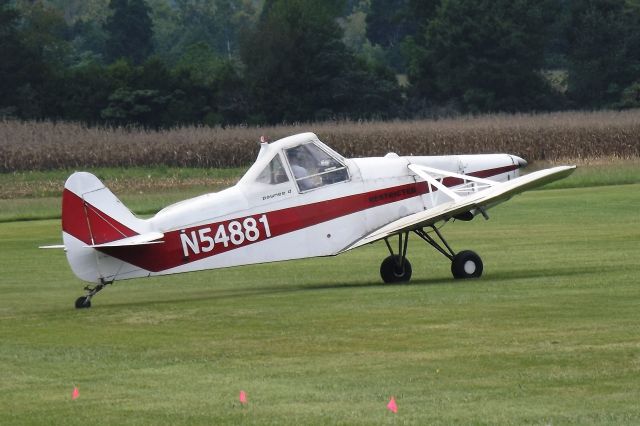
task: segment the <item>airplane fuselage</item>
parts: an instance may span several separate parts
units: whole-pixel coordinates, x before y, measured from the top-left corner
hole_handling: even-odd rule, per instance
[[[200,196],[165,208],[148,221],[149,230],[164,233],[164,244],[132,248],[128,250],[102,249],[103,253],[134,266],[119,271],[120,278],[166,274],[336,254],[352,242],[394,220],[430,208],[445,200],[435,191],[431,191],[426,182],[417,180],[406,167],[410,163],[430,166],[445,170],[503,181],[516,177],[519,166],[517,157],[503,154],[468,156],[406,157],[365,158],[345,160],[350,176],[350,180],[314,190],[300,193],[292,180],[276,185],[265,186],[243,182],[220,192]]]

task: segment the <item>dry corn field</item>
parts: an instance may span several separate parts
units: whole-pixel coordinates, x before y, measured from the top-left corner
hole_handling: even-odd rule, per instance
[[[569,112],[529,115],[493,115],[452,119],[384,122],[367,122],[325,123],[254,128],[240,127],[219,128],[185,127],[161,131],[115,128],[93,128],[71,123],[0,121],[0,172],[81,168],[88,167],[166,166],[219,168],[245,166],[252,163],[258,151],[258,141],[263,134],[273,140],[296,133],[312,131],[336,150],[349,157],[378,156],[391,151],[403,155],[443,155],[448,154],[506,152],[521,156],[529,161],[557,161],[561,160],[588,161],[616,158],[623,159],[640,157],[640,109],[620,112]]]

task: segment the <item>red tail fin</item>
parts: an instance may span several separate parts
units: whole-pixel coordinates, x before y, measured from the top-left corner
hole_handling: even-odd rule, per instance
[[[66,181],[63,195],[62,208],[62,226],[64,243],[67,253],[67,258],[74,273],[80,278],[87,281],[96,282],[103,280],[113,280],[116,275],[126,274],[130,268],[123,266],[122,262],[86,246],[108,243],[137,235],[145,232],[148,227],[147,222],[134,216],[110,190],[106,188],[100,180],[90,173],[78,172],[71,175]]]
[[[109,242],[136,235],[143,231],[143,221],[137,218],[94,176],[88,173],[80,172],[70,176],[65,185],[62,204],[62,228],[64,232],[89,245]]]

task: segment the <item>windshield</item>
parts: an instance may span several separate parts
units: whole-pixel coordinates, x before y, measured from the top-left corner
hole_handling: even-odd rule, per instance
[[[274,185],[286,182],[289,180],[286,173],[278,154],[272,160],[265,168],[256,179],[257,182]]]
[[[308,143],[285,150],[286,156],[291,168],[292,172],[300,191],[304,191],[317,188],[326,185],[346,181],[350,178],[346,166],[313,143]]]

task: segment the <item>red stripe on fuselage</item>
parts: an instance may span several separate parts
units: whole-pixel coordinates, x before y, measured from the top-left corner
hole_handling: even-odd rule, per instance
[[[279,236],[371,208],[411,198],[425,194],[428,190],[426,182],[418,182],[309,204],[217,222],[168,232],[163,236],[164,243],[146,246],[102,248],[103,252],[134,265],[150,271],[156,272],[172,268]],[[227,237],[231,237],[230,226],[233,221],[242,224],[249,218],[253,218],[259,237],[252,242],[245,238],[238,245],[229,240],[227,245],[215,243],[210,251],[203,252],[202,248],[209,248],[209,243],[201,241],[200,232],[207,238],[214,238],[221,226]],[[187,247],[181,238],[197,238],[198,254]],[[259,220],[264,216],[269,228],[270,235],[268,238],[264,223]],[[186,249],[189,255],[183,255]]]
[[[486,178],[499,175],[505,173],[515,170],[519,168],[519,166],[515,165],[506,166],[492,169],[482,170],[466,174],[469,176],[480,178]],[[445,177],[443,180],[443,184],[448,187],[451,187],[463,184],[465,182],[461,179],[456,177]]]
[[[492,169],[484,170],[468,173],[469,176],[480,178],[486,178],[499,175],[505,173],[513,171],[520,167],[517,165],[511,165]]]

